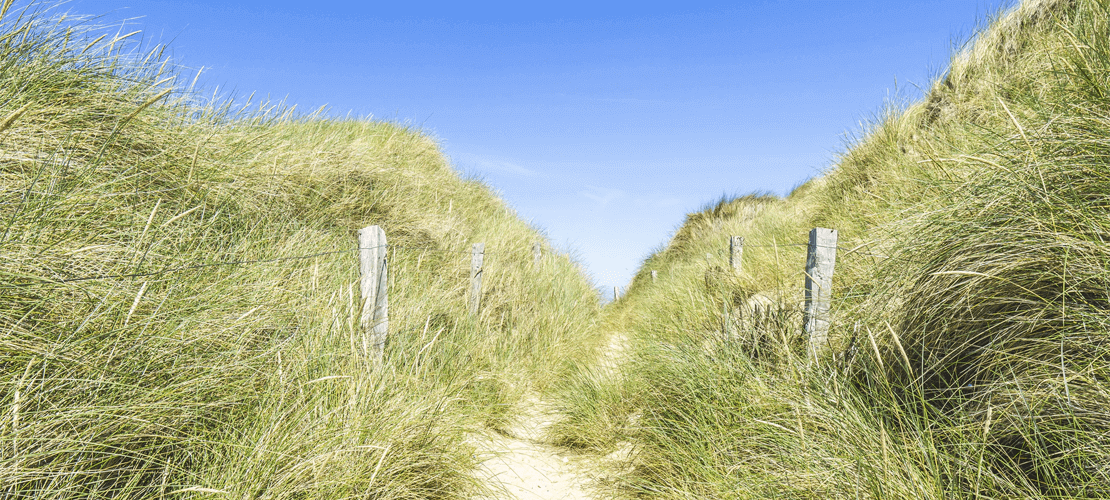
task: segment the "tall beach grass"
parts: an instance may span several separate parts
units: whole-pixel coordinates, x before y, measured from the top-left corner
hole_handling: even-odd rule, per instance
[[[565,392],[599,396],[563,398],[571,419],[560,430],[568,442],[602,451],[630,442],[638,450],[615,486],[631,494],[672,498],[1104,498],[1110,495],[1110,400],[1108,241],[1109,116],[1110,8],[1102,1],[1027,1],[997,16],[960,52],[919,103],[888,107],[827,173],[782,198],[755,196],[728,199],[690,216],[668,245],[645,261],[627,297],[606,312],[603,325],[633,338],[633,361],[616,386],[584,369]],[[799,313],[806,231],[817,226],[839,229],[840,238],[829,345],[818,360],[807,356]],[[772,319],[741,333],[739,341],[723,342],[722,311],[743,306],[758,295],[773,300]],[[746,236],[743,270],[733,274],[724,254],[729,235]]]
[[[531,244],[545,240],[479,182],[460,178],[439,152],[432,137],[396,124],[299,114],[279,104],[204,98],[187,75],[163,57],[163,50],[91,19],[67,16],[48,4],[6,2],[0,21],[0,403],[0,496],[12,498],[465,498],[483,489],[469,474],[478,459],[465,436],[504,424],[523,391],[543,388],[596,341],[587,327],[598,309],[597,295],[570,258],[549,250],[539,266],[532,263]],[[391,329],[384,365],[375,367],[361,351],[355,232],[372,223],[384,227],[391,241]],[[483,309],[476,318],[465,310],[470,244],[482,240],[488,248]]]

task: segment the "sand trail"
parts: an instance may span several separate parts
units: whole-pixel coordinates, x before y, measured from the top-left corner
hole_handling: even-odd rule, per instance
[[[605,457],[581,454],[552,445],[548,438],[548,429],[561,417],[552,404],[531,393],[521,404],[518,420],[507,431],[487,433],[471,438],[482,455],[487,457],[480,466],[477,475],[498,493],[493,496],[484,498],[512,500],[589,500],[606,498],[598,484],[603,477],[604,464],[625,458],[628,450],[624,449]],[[618,367],[624,356],[626,337],[618,334],[612,336],[601,357],[599,368],[609,376],[616,376]]]

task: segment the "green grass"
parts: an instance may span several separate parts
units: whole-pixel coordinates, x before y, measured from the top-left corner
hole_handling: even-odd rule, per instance
[[[605,452],[625,440],[637,446],[631,469],[616,482],[627,492],[651,497],[700,498],[1104,498],[1110,494],[1110,270],[1110,150],[1105,139],[1110,135],[1110,9],[1103,1],[1031,1],[994,19],[960,52],[920,103],[890,104],[826,174],[803,185],[785,198],[754,196],[726,199],[692,216],[665,247],[646,260],[626,297],[605,312],[603,328],[631,335],[634,357],[617,387],[597,392],[600,382],[585,369],[564,388],[564,405],[572,417],[558,430],[567,442]],[[808,229],[821,226],[840,230],[830,344],[818,360],[807,359],[800,314],[805,246]],[[722,343],[722,310],[743,307],[757,295],[773,300],[772,321]],[[732,234],[747,238],[742,272],[733,274],[727,264],[727,238]]]
[[[597,296],[572,260],[548,249],[541,265],[532,264],[532,242],[545,240],[477,181],[459,178],[427,135],[391,123],[325,119],[268,103],[205,99],[189,88],[192,79],[161,58],[162,48],[119,39],[92,19],[59,19],[49,7],[35,3],[0,15],[0,349],[0,496],[12,498],[454,498],[482,491],[469,475],[476,460],[466,435],[502,425],[525,390],[549,390],[553,380],[592,353],[598,334],[588,329],[599,308]],[[384,227],[390,240],[390,335],[383,366],[375,367],[361,351],[356,231],[372,223]],[[475,319],[466,314],[470,243],[487,243],[483,309]],[[270,261],[235,265],[191,266],[236,261]]]
[[[1043,0],[997,16],[957,56],[920,103],[889,104],[828,172],[784,197],[757,195],[722,200],[691,216],[665,247],[646,260],[627,294],[599,315],[598,297],[571,259],[550,251],[540,265],[532,264],[531,243],[543,239],[478,182],[459,178],[428,137],[395,124],[305,116],[279,105],[205,98],[154,48],[104,30],[92,19],[57,19],[41,4],[5,10],[0,19],[0,491],[5,498],[466,498],[484,488],[470,477],[477,458],[466,436],[505,425],[523,394],[535,390],[556,394],[568,417],[553,428],[558,443],[602,453],[632,443],[632,467],[617,474],[614,487],[630,495],[683,498],[1101,498],[1110,495],[1110,217],[1110,7],[1093,0]],[[385,227],[390,241],[391,332],[384,366],[374,366],[362,352],[354,234],[371,223]],[[817,225],[841,231],[829,346],[818,359],[808,359],[800,312],[806,232]],[[466,313],[470,243],[487,243],[484,306],[477,318]],[[723,342],[722,312],[770,301],[769,319]],[[614,371],[592,364],[609,332],[629,336],[628,359]],[[729,235],[745,235],[744,264],[739,274],[728,268]]]

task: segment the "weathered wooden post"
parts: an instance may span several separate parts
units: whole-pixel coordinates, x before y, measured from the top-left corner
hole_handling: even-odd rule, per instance
[[[740,236],[730,236],[730,265],[733,271],[737,273],[740,272],[741,268],[742,255],[744,242],[744,238]]]
[[[613,300],[614,302],[618,300],[619,298],[619,294],[618,287],[614,285],[613,290]]]
[[[653,283],[655,283],[657,279],[658,273],[658,271],[656,270],[652,270],[651,273],[651,279]]]
[[[830,310],[832,291],[832,281],[835,263],[837,243],[837,231],[833,229],[817,228],[810,231],[806,267],[804,318],[805,331],[809,339],[810,352],[813,357],[826,345],[828,340],[829,320],[828,315]]]
[[[727,300],[724,299],[722,313],[722,333],[725,340],[731,342],[739,339],[739,332],[737,326],[737,321],[742,319],[741,313],[730,305]],[[729,236],[729,263],[730,267],[734,273],[739,273],[741,269],[742,255],[744,238],[739,236]],[[709,259],[708,253],[706,258]]]
[[[541,261],[542,257],[542,247],[540,242],[534,242],[533,247],[534,264],[539,265]]]
[[[481,299],[482,281],[484,253],[484,243],[475,243],[472,247],[471,286],[471,291],[469,299],[469,311],[471,315],[476,317],[478,313]]]
[[[379,363],[383,360],[385,345],[388,333],[388,277],[387,244],[385,232],[377,225],[361,229],[358,234],[360,267],[360,288],[362,303],[360,326],[363,332],[363,343],[364,353],[370,358]]]

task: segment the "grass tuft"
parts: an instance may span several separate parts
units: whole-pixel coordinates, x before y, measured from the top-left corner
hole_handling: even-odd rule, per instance
[[[549,387],[553,378],[588,354],[596,335],[587,329],[598,309],[598,296],[568,257],[548,250],[541,265],[532,264],[532,243],[544,237],[516,217],[484,184],[460,178],[427,135],[395,124],[303,116],[279,104],[213,100],[174,85],[177,70],[154,49],[98,25],[95,18],[64,17],[45,5],[31,2],[17,16],[0,17],[0,334],[0,496],[7,498],[468,498],[484,490],[470,475],[477,459],[466,436],[506,422],[522,393]],[[376,367],[360,353],[356,231],[374,223],[386,229],[390,242],[391,330],[383,366]],[[470,243],[487,243],[484,307],[475,318],[465,312]]]
[[[572,424],[559,429],[566,440],[589,435],[580,445],[602,451],[630,441],[637,450],[618,482],[628,494],[671,498],[1105,498],[1110,492],[1110,322],[1110,300],[1109,151],[1110,81],[1110,6],[1091,0],[1027,1],[997,16],[957,54],[920,103],[887,105],[864,135],[848,147],[832,169],[781,199],[760,195],[725,199],[689,217],[665,248],[645,260],[626,297],[605,311],[603,326],[631,338],[631,365],[616,387],[601,392],[589,377],[572,380],[564,400]],[[813,227],[835,227],[840,233],[829,347],[816,362],[808,361],[799,313],[806,234]],[[726,261],[730,235],[745,236],[742,270],[734,273]],[[726,341],[727,317],[734,318],[735,339]]]

